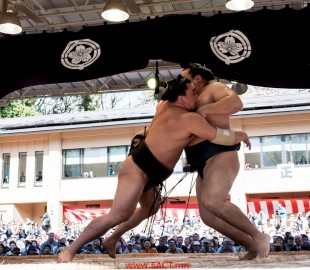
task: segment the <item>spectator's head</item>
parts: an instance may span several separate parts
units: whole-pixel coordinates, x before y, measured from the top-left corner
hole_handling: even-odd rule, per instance
[[[27,255],[35,255],[36,253],[36,247],[32,245],[31,244],[28,248]]]
[[[130,240],[134,245],[136,242],[136,237],[135,236],[131,236],[130,239]]]
[[[16,247],[12,250],[13,256],[20,256],[21,252],[20,253],[20,248]]]
[[[177,239],[177,244],[179,245],[183,245],[183,237],[182,236],[178,236]]]
[[[48,233],[48,240],[49,242],[53,242],[55,239],[55,234],[53,232],[49,232],[51,233]]]
[[[17,247],[16,242],[12,240],[9,242],[9,246],[12,251],[13,251],[13,249]]]
[[[306,246],[309,246],[309,240],[307,235],[305,234],[301,234],[302,240],[302,244]]]
[[[200,250],[201,249],[201,245],[200,241],[196,240],[198,241],[194,241],[192,245],[192,246],[193,251],[197,251],[196,252]]]
[[[100,247],[100,243],[101,243],[100,239],[95,239],[93,242],[94,247],[97,248],[95,247]]]
[[[33,246],[37,247],[38,245],[38,244],[36,240],[32,240],[31,243]]]
[[[58,247],[66,247],[66,243],[62,242],[59,242],[58,245]]]
[[[120,249],[122,246],[122,241],[120,240],[119,239],[116,245],[116,250]]]
[[[133,252],[132,251],[134,248],[134,243],[132,241],[128,241],[127,244],[127,248],[129,252]]]
[[[74,241],[75,240],[71,238],[67,240],[70,246]]]
[[[145,240],[150,240],[148,239],[144,236],[140,236],[139,242],[140,242],[142,246]]]
[[[159,244],[160,246],[164,246],[166,243],[166,237],[162,236],[159,238]]]
[[[151,242],[149,240],[145,240],[143,244],[144,248],[148,250],[149,249],[151,248]]]
[[[199,234],[198,233],[194,233],[193,236],[193,241],[199,241]]]
[[[205,248],[209,248],[210,246],[211,240],[207,238],[204,238],[202,242],[202,243]]]
[[[184,245],[187,246],[190,244],[190,238],[189,237],[185,237],[184,240]]]
[[[176,249],[176,241],[174,239],[170,239],[168,242],[169,248],[171,251],[175,251]]]
[[[48,254],[52,252],[52,249],[50,245],[45,245],[43,253],[44,252],[46,254]]]
[[[85,252],[89,253],[93,252],[94,249],[93,244],[94,243],[88,243],[86,247],[87,249],[87,251]]]
[[[302,239],[301,235],[297,234],[299,235],[295,235],[294,239],[297,246],[300,246],[302,243]]]
[[[289,245],[293,245],[294,243],[294,236],[290,235],[287,237],[287,242]]]
[[[284,240],[282,236],[278,236],[275,240],[275,251],[283,251],[284,249]]]
[[[139,244],[140,244],[140,234],[136,234],[135,236],[136,240],[136,243]]]
[[[61,248],[60,246],[57,252],[57,254],[64,250],[66,248],[62,246]]]
[[[0,245],[0,254],[5,253],[5,247],[1,242]]]

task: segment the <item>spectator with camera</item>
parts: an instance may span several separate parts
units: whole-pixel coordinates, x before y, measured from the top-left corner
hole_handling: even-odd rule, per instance
[[[281,226],[282,228],[286,228],[287,224],[287,212],[284,206],[280,203],[279,202],[278,207],[276,211],[276,215],[280,217],[281,221]]]

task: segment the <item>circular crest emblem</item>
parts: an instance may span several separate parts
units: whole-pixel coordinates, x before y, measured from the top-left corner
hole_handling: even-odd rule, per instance
[[[70,69],[77,69],[82,70],[86,67],[90,65],[98,59],[101,53],[101,50],[99,44],[89,39],[83,39],[81,40],[77,40],[69,42],[66,47],[61,56],[61,61],[64,66]]]
[[[251,55],[251,45],[248,39],[241,31],[235,30],[231,30],[218,36],[210,38],[210,46],[214,54],[222,61],[227,65],[240,62]]]

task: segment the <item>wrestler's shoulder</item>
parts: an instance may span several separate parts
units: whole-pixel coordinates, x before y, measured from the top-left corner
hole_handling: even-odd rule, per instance
[[[188,112],[181,114],[180,117],[181,118],[183,123],[190,124],[194,121],[198,121],[203,120],[205,119],[199,114],[195,112]]]
[[[205,89],[207,91],[215,91],[224,90],[228,91],[226,90],[231,90],[227,85],[221,82],[215,82],[217,81],[213,82],[212,82],[207,85]]]

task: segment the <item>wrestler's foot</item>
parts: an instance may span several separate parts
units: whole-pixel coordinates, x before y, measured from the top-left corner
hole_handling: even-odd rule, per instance
[[[257,257],[257,253],[256,251],[250,252],[251,251],[244,253],[243,253],[239,255],[239,259],[242,260],[252,260],[256,258]]]
[[[65,249],[59,253],[58,252],[57,259],[57,263],[68,263],[72,261],[75,254],[71,252],[70,252],[68,248]]]
[[[110,257],[115,259],[116,257],[116,247],[117,241],[113,241],[110,236],[110,238],[105,238],[102,242],[102,244],[105,249],[107,253]]]
[[[257,249],[257,257],[260,258],[264,258],[268,257],[268,256],[270,252],[270,237],[269,235],[264,233],[260,233],[260,234],[261,235],[254,239]]]

